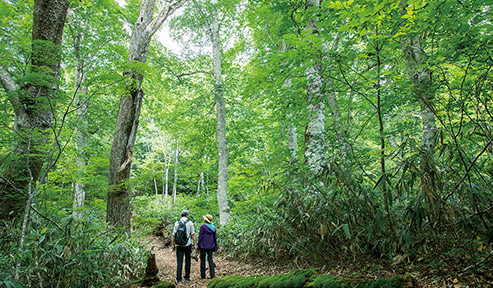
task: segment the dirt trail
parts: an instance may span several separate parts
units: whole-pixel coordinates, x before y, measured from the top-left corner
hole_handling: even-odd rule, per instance
[[[233,259],[231,256],[222,254],[221,251],[214,253],[214,260],[216,267],[216,277],[221,277],[229,275],[239,275],[243,276],[254,275],[273,275],[279,273],[289,272],[286,268],[282,268],[274,266],[265,267],[264,265],[258,265],[247,263],[241,259]],[[161,280],[168,281],[176,284],[176,255],[170,246],[166,248],[162,237],[154,236],[150,236],[145,238],[153,243],[148,244],[149,248],[153,247],[153,251],[156,255],[156,260],[159,271],[158,275]],[[191,272],[190,278],[192,282],[177,284],[177,287],[206,288],[210,280],[207,270],[206,272],[207,279],[200,279],[200,263],[192,259]]]

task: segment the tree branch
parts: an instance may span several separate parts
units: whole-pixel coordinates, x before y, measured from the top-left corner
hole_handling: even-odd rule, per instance
[[[6,92],[11,92],[19,89],[19,87],[13,80],[9,73],[1,67],[0,68],[0,82],[4,88]]]
[[[201,73],[206,74],[213,76],[213,73],[208,71],[200,70],[195,71],[186,73],[178,74],[175,73],[170,67],[166,66],[163,65],[162,67],[166,69],[175,77],[181,82],[182,81],[181,78],[187,76],[193,75]]]
[[[174,12],[185,4],[186,0],[177,0],[177,1],[173,3],[167,2],[157,17],[151,22],[149,24],[147,27],[150,31],[152,36],[159,28],[160,28],[169,15],[173,14]]]

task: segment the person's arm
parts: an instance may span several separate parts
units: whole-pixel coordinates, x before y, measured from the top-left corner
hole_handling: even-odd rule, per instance
[[[175,234],[177,230],[177,222],[176,222],[174,227],[173,230],[171,239],[172,243],[173,251],[176,247],[175,240]]]
[[[193,247],[196,247],[196,239],[195,234],[193,234],[191,235],[193,242]]]
[[[196,241],[195,232],[194,225],[195,224],[191,223],[191,228],[190,232],[192,240],[193,240],[193,244],[192,248],[194,248],[196,245]]]

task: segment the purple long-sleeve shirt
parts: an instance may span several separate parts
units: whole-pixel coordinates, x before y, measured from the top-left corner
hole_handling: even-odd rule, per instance
[[[216,229],[214,225],[210,224],[203,224],[200,228],[199,234],[198,245],[198,249],[204,249],[204,250],[208,249],[213,250],[217,247],[216,236]]]

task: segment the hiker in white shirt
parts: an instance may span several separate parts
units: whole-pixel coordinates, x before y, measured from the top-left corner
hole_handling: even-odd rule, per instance
[[[182,218],[176,222],[173,231],[172,237],[173,249],[176,249],[177,263],[177,269],[176,278],[178,283],[182,283],[183,256],[185,256],[185,273],[184,278],[185,282],[190,282],[191,253],[196,245],[196,240],[193,222],[189,220],[189,211],[184,209],[181,213]],[[181,239],[183,241],[182,232],[181,230],[177,235],[178,230],[180,226],[180,221],[186,228],[186,239],[189,239],[183,243],[179,243]]]

